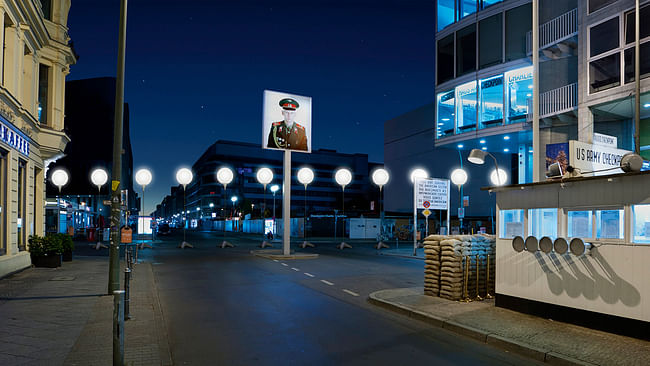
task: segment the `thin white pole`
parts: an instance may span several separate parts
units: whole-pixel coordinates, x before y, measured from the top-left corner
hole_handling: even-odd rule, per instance
[[[539,38],[538,0],[532,0],[532,43],[533,79],[533,119],[532,123],[533,139],[533,182],[540,182],[540,141],[539,118]],[[498,170],[496,175],[499,176]]]
[[[417,192],[417,186],[418,178],[414,178],[413,189],[413,253],[414,257],[417,253],[416,254],[417,244],[417,239],[416,235],[417,231]]]
[[[290,213],[291,191],[291,150],[284,150],[284,162],[283,171],[284,177],[283,188],[284,186],[283,195],[283,255],[287,256],[290,255]]]

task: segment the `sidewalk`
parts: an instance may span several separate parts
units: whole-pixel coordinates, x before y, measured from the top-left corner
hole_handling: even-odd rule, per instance
[[[113,301],[112,296],[105,296],[108,273],[108,257],[84,257],[76,256],[72,262],[64,262],[63,266],[57,269],[31,268],[0,280],[0,333],[0,365],[112,365],[112,323]],[[131,283],[131,320],[125,322],[125,361],[127,365],[172,365],[171,357],[150,263],[140,263],[134,267],[134,278]]]
[[[528,315],[505,309],[495,307],[493,299],[480,302],[462,303],[423,295],[423,287],[382,290],[370,294],[369,302],[459,334],[470,337],[503,349],[530,357],[537,360],[557,365],[647,365],[650,359],[650,342],[581,327]]]

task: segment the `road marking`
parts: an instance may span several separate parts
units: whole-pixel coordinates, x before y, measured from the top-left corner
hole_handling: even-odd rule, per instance
[[[278,260],[274,259],[272,260],[275,262],[280,262]]]
[[[284,266],[289,266],[285,263],[280,263]]]
[[[303,273],[307,276],[312,277],[312,278],[315,277],[315,276],[309,273],[305,273],[307,272]]]
[[[290,268],[295,271],[299,271],[299,269],[294,267]]]
[[[343,289],[343,292],[347,293],[353,296],[357,297],[360,295],[352,291],[345,289]]]
[[[325,280],[322,280],[320,281],[328,285],[333,286],[334,284],[330,282]]]

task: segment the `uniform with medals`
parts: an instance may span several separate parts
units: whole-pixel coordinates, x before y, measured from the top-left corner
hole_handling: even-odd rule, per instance
[[[286,149],[308,151],[306,132],[304,126],[294,122],[292,128],[286,125],[285,121],[273,122],[268,137],[267,148],[273,148]],[[290,98],[285,98],[280,101],[279,104],[283,109],[288,110],[295,111],[299,106],[298,102]]]

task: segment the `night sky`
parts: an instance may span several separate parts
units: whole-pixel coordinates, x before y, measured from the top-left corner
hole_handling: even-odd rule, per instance
[[[181,165],[191,166],[210,144],[220,139],[261,143],[262,95],[264,88],[313,97],[312,149],[327,148],[348,153],[367,153],[372,162],[383,162],[383,122],[434,100],[434,41],[435,35],[434,0],[344,0],[340,1],[312,0],[297,2],[263,0],[130,0],[128,10],[125,100],[130,106],[131,135],[135,170],[146,166],[152,170],[154,181],[147,189],[145,212],[150,213],[175,184],[174,172]],[[115,75],[120,0],[73,0],[68,20],[69,32],[80,59],[72,68],[68,80]]]

